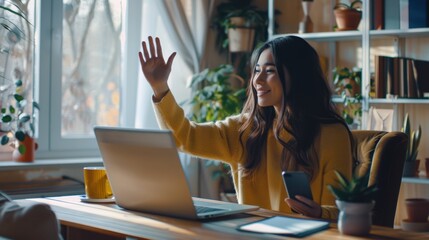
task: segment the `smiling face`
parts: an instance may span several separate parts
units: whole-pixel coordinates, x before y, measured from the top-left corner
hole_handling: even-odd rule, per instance
[[[266,107],[273,106],[278,114],[282,106],[283,98],[283,90],[281,80],[276,67],[271,49],[268,48],[263,51],[260,56],[255,66],[254,73],[252,81],[253,86],[256,92],[259,107]],[[284,69],[286,83],[288,82],[288,75],[286,69]],[[285,88],[288,89],[288,83]]]

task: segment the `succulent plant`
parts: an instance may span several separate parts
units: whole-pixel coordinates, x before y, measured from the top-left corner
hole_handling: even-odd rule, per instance
[[[415,161],[417,158],[418,153],[418,149],[421,137],[421,128],[420,124],[417,130],[411,132],[409,117],[408,112],[405,116],[404,123],[402,128],[401,131],[407,134],[409,138],[406,154],[406,161]]]
[[[367,171],[365,175],[359,176],[356,174],[353,175],[351,180],[349,180],[343,175],[339,171],[334,171],[337,176],[339,184],[339,187],[335,187],[331,185],[328,185],[328,188],[338,200],[348,202],[360,203],[364,203],[373,201],[378,190],[375,184],[368,187],[369,173],[371,171]]]

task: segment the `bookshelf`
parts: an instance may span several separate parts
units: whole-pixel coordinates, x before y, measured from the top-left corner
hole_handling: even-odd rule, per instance
[[[374,60],[376,55],[380,55],[392,57],[403,57],[429,61],[429,27],[417,28],[411,28],[405,27],[408,23],[407,14],[398,13],[400,20],[407,19],[395,29],[389,29],[373,30],[371,25],[372,17],[372,5],[376,0],[363,0],[362,20],[357,31],[347,31],[337,32],[333,31],[335,23],[333,12],[333,6],[338,2],[351,3],[347,0],[314,0],[309,14],[314,23],[313,32],[298,34],[298,26],[302,16],[301,0],[280,1],[268,0],[269,20],[269,39],[289,35],[299,36],[307,40],[325,60],[325,68],[328,81],[332,85],[332,69],[337,66],[344,67],[362,67],[362,79],[361,90],[363,99],[362,104],[363,114],[360,129],[366,129],[369,109],[373,107],[381,109],[392,109],[394,113],[393,130],[397,131],[401,129],[405,114],[409,112],[412,129],[416,129],[420,124],[422,128],[422,138],[420,143],[418,159],[421,159],[419,169],[421,174],[425,171],[424,159],[429,157],[429,98],[424,98],[375,98],[370,88],[371,79],[375,70]],[[398,202],[397,219],[403,219],[406,214],[404,209],[400,207],[401,202],[407,197],[424,197],[429,198],[429,178],[422,177],[404,178]],[[408,0],[388,0],[389,4],[399,4],[399,9],[407,9]],[[273,9],[278,9],[283,13],[275,18],[280,25],[274,34],[274,26]],[[336,95],[332,102],[342,104],[342,99]]]
[[[408,20],[402,22],[398,29],[389,29],[375,30],[371,29],[371,2],[377,0],[363,0],[363,11],[362,18],[358,31],[333,31],[335,24],[333,13],[333,8],[337,2],[350,2],[346,0],[323,0],[313,1],[312,10],[310,8],[310,18],[318,20],[313,20],[314,26],[313,32],[298,34],[298,26],[302,13],[300,0],[288,1],[268,0],[269,20],[269,39],[290,35],[300,36],[308,41],[326,61],[324,65],[328,81],[332,85],[332,70],[335,66],[358,67],[362,68],[362,79],[361,90],[363,98],[362,103],[363,114],[361,122],[361,128],[366,129],[367,114],[370,107],[387,108],[395,109],[394,130],[400,130],[406,111],[411,115],[411,126],[422,125],[423,133],[420,149],[420,154],[422,159],[429,157],[429,145],[429,118],[424,116],[429,114],[429,98],[403,98],[388,99],[384,98],[375,98],[370,88],[370,82],[375,70],[374,61],[375,55],[383,55],[393,57],[404,57],[429,61],[429,50],[426,49],[429,44],[429,28],[412,28],[408,29],[400,28],[408,24]],[[278,9],[283,13],[276,18],[280,25],[275,34],[273,9]],[[410,0],[394,0],[391,4],[400,4],[397,9],[407,7]],[[342,99],[335,95],[333,102],[341,105]],[[400,17],[404,18],[403,13]]]

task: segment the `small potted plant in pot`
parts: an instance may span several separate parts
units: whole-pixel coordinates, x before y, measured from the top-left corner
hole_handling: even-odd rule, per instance
[[[334,9],[334,13],[336,20],[337,26],[336,30],[339,31],[357,30],[358,27],[362,17],[362,11],[361,9],[362,5],[362,1],[358,0],[356,0],[352,2],[351,1],[350,5],[343,3],[339,3],[335,5]]]
[[[34,110],[39,110],[39,106],[37,102],[33,101],[31,105],[27,104],[27,100],[25,98],[25,93],[21,80],[16,80],[15,85],[15,93],[10,94],[9,101],[1,107],[1,130],[6,133],[1,138],[1,145],[12,143],[15,149],[13,153],[13,160],[20,162],[32,162],[34,159],[34,152],[37,147],[37,145],[34,140],[34,134],[35,130],[34,121],[35,119]]]
[[[406,157],[404,165],[404,169],[403,176],[406,177],[413,177],[418,175],[418,169],[420,161],[417,158],[419,145],[421,137],[421,128],[420,124],[418,129],[411,132],[411,129],[409,117],[408,112],[405,116],[404,122],[401,131],[407,134],[409,138],[408,144],[407,146]]]
[[[4,64],[4,68],[0,75],[1,82],[0,115],[0,139],[1,145],[11,144],[15,149],[13,153],[13,159],[17,161],[23,161],[28,162],[34,160],[34,151],[36,144],[33,139],[34,135],[34,109],[40,109],[36,101],[29,105],[27,99],[31,99],[31,81],[26,82],[22,80],[30,80],[32,76],[32,49],[33,44],[32,39],[32,28],[31,24],[27,18],[27,12],[22,10],[23,3],[19,4],[15,1],[3,1],[0,5],[0,9],[2,16],[0,20],[0,31],[4,41],[0,41],[0,47],[2,52],[7,56]]]
[[[361,78],[362,70],[359,68],[353,68],[351,69],[346,67],[342,68],[336,67],[333,71],[333,76],[334,78],[333,83],[335,88],[335,92],[342,97],[343,105],[341,111],[344,119],[351,129],[358,129],[360,125],[362,114],[362,107],[361,100],[362,102],[361,87]]]
[[[252,0],[229,0],[219,4],[213,20],[213,26],[217,31],[217,37],[216,42],[221,53],[225,48],[230,52],[249,52],[254,48],[255,42],[265,41],[267,37],[268,16],[268,12],[257,8],[255,5],[251,4]],[[280,12],[276,10],[276,15]]]
[[[338,229],[342,234],[351,235],[365,235],[369,233],[372,223],[372,210],[375,204],[374,200],[377,192],[377,187],[374,185],[368,186],[369,173],[369,169],[364,175],[360,176],[354,174],[351,180],[346,179],[342,174],[336,171],[335,172],[340,186],[336,187],[328,184],[328,188],[336,198],[336,203],[340,211],[338,219]]]

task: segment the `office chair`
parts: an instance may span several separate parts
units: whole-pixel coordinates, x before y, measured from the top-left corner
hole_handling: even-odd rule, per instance
[[[354,163],[354,171],[360,175],[364,174],[368,170],[370,170],[370,175],[368,185],[377,184],[379,190],[376,197],[376,202],[373,211],[373,224],[382,226],[393,227],[398,197],[401,183],[408,140],[408,136],[402,132],[390,132],[361,130],[352,130],[353,144],[352,148]]]

